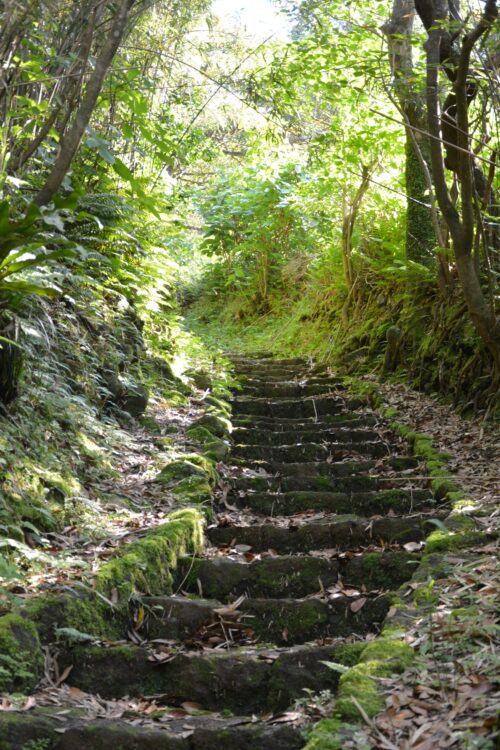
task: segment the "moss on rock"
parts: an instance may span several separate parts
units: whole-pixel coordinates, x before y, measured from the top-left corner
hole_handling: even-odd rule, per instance
[[[10,613],[0,618],[0,692],[19,691],[28,690],[34,687],[41,676],[44,660],[37,631],[34,624],[16,613]]]
[[[315,725],[309,737],[309,741],[303,750],[342,750],[342,739],[340,732],[343,727],[343,722],[338,719],[332,718],[322,720]]]
[[[205,398],[205,402],[210,405],[214,409],[218,417],[221,414],[226,416],[226,418],[230,416],[231,410],[229,404],[213,395],[209,395]]]
[[[340,677],[338,696],[335,705],[335,715],[345,721],[357,721],[360,716],[359,710],[352,699],[356,700],[370,717],[375,715],[384,707],[384,700],[374,678],[375,667],[370,664],[361,664],[354,667]]]
[[[171,514],[168,521],[148,533],[142,538],[125,546],[118,557],[106,563],[99,572],[96,578],[96,588],[109,596],[115,588],[118,592],[122,601],[129,598],[132,593],[137,592],[157,595],[171,591],[172,581],[172,572],[176,567],[178,557],[189,553],[199,553],[203,547],[203,515],[196,509],[184,509]]]
[[[230,449],[228,442],[218,438],[216,438],[211,441],[206,443],[204,446],[204,454],[210,459],[216,462],[225,460],[229,453]]]
[[[207,456],[191,453],[193,454],[187,454],[174,460],[168,464],[160,471],[155,480],[160,483],[169,484],[191,477],[203,477],[213,486],[217,480],[217,474],[213,464]]]
[[[226,438],[233,428],[229,419],[221,414],[217,414],[208,412],[203,415],[193,423],[193,430],[197,427],[202,427],[206,429],[215,436],[221,438]]]
[[[192,426],[186,430],[186,436],[202,445],[215,439],[215,435],[211,431],[205,427],[201,426]]]
[[[395,673],[400,673],[414,661],[414,654],[410,647],[400,638],[388,634],[369,643],[364,649],[358,663],[340,677],[337,702],[335,704],[335,717],[344,721],[359,721],[360,713],[353,699],[362,707],[368,716],[375,716],[384,707],[384,698],[377,684],[377,678],[388,677]]]
[[[106,602],[96,592],[91,591],[80,594],[70,593],[46,595],[28,600],[22,611],[35,623],[40,638],[43,643],[53,642],[56,637],[56,630],[62,627],[73,628],[81,632],[100,638],[112,639],[121,638],[126,631],[129,620],[127,607],[113,607],[110,602]]]
[[[438,552],[446,552],[473,546],[481,544],[487,541],[488,537],[484,532],[470,530],[459,532],[447,532],[440,530],[436,530],[426,539],[426,552],[430,554]]]
[[[156,476],[155,481],[157,482],[166,484],[178,481],[189,477],[196,476],[204,477],[206,473],[203,468],[197,465],[191,461],[186,459],[176,459],[161,469],[160,473]]]

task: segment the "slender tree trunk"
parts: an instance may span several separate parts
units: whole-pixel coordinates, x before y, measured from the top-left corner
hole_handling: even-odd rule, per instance
[[[363,165],[361,182],[350,205],[348,205],[344,199],[344,215],[342,229],[342,241],[343,263],[345,278],[349,293],[352,289],[355,282],[355,275],[352,260],[352,237],[357,217],[365,194],[369,188],[370,180],[370,176],[373,165]]]
[[[33,201],[39,206],[47,204],[60,187],[78,150],[82,138],[89,123],[103,85],[105,78],[126,31],[131,9],[137,0],[122,0],[118,6],[112,27],[109,36],[96,60],[94,69],[90,77],[80,104],[72,124],[62,141],[59,153],[52,169],[45,183]]]
[[[434,250],[437,243],[431,205],[432,186],[429,182],[428,176],[431,170],[428,138],[419,131],[425,130],[425,102],[415,88],[413,81],[413,64],[411,36],[415,14],[414,0],[394,0],[390,20],[382,27],[387,39],[395,95],[406,124],[405,163],[405,176],[407,200],[406,255],[408,259],[418,262],[428,264],[434,260]]]
[[[442,0],[436,0],[432,25],[428,30],[428,38],[425,45],[427,57],[427,106],[434,185],[439,206],[449,229],[452,240],[458,275],[470,317],[475,327],[491,354],[494,362],[494,382],[498,382],[500,375],[500,324],[485,297],[475,265],[473,256],[474,236],[474,193],[473,158],[469,151],[470,147],[467,92],[470,57],[473,46],[497,16],[497,4],[495,0],[488,0],[482,17],[475,29],[464,37],[456,71],[455,86],[457,116],[456,127],[460,160],[459,171],[461,206],[459,211],[452,200],[447,186],[441,134],[439,99],[439,71],[442,60],[442,41],[447,39],[446,26],[448,19],[448,9]]]
[[[422,118],[412,107],[406,107],[407,117],[405,152],[405,185],[407,197],[406,256],[409,260],[425,264],[431,264],[434,260],[437,241],[432,218],[430,202],[431,198],[427,178],[421,163],[422,158],[431,172],[428,138],[412,128],[422,129]]]

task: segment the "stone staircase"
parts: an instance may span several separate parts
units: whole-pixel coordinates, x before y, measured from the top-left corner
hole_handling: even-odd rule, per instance
[[[27,742],[47,738],[47,750],[156,748],[182,750],[251,750],[298,750],[305,745],[304,727],[292,709],[310,693],[335,692],[340,675],[324,662],[352,664],[361,642],[377,633],[390,607],[392,591],[411,578],[419,561],[419,546],[426,536],[429,513],[436,517],[434,500],[421,478],[421,470],[404,443],[368,407],[364,399],[351,396],[342,381],[330,375],[327,367],[298,359],[249,358],[234,356],[232,361],[243,388],[233,398],[233,446],[229,464],[224,470],[216,499],[217,519],[207,530],[204,557],[180,559],[173,594],[143,598],[141,605],[147,614],[147,640],[142,631],[137,645],[83,644],[60,656],[60,668],[72,666],[67,682],[71,689],[118,701],[125,696],[156,696],[159,705],[196,707],[180,718],[173,713],[167,721],[128,722],[110,717],[85,721],[76,711],[63,727],[50,710],[31,718],[4,731],[3,748],[23,748]]]

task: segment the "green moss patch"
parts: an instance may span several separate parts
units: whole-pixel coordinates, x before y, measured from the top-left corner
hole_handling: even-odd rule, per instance
[[[436,530],[426,539],[426,552],[430,554],[438,552],[446,552],[476,546],[486,542],[489,537],[482,532],[478,531],[446,532],[440,530]]]
[[[208,412],[201,416],[194,424],[192,430],[198,427],[202,427],[208,430],[212,434],[220,438],[226,438],[232,429],[232,426],[230,420],[222,414],[217,414]]]
[[[0,618],[0,692],[22,691],[32,689],[41,677],[44,660],[37,631],[35,625],[16,613],[10,613]]]
[[[205,402],[210,405],[218,416],[221,414],[226,416],[227,419],[230,415],[231,411],[230,407],[228,403],[213,395],[209,395],[205,398]],[[209,413],[211,411],[207,410]]]
[[[135,592],[157,595],[171,592],[172,582],[172,570],[176,568],[178,556],[201,552],[203,545],[203,516],[197,509],[184,509],[171,514],[167,522],[149,532],[142,538],[125,546],[119,556],[105,564],[98,573],[96,580],[97,589],[110,596],[114,589],[119,592],[120,601],[126,599]]]
[[[337,719],[331,718],[324,719],[316,724],[313,729],[304,750],[342,750],[342,742],[341,731],[343,727],[343,722]]]
[[[361,717],[353,699],[353,697],[370,717],[375,715],[384,707],[384,698],[377,684],[377,678],[388,677],[393,674],[403,672],[414,660],[414,654],[411,648],[400,638],[387,635],[374,640],[365,647],[357,664],[341,676],[339,684],[338,697],[335,706],[335,717],[347,721],[358,721]]]
[[[215,436],[210,430],[205,427],[201,426],[194,426],[186,430],[186,436],[202,445],[205,443],[210,442],[214,440]]]
[[[178,458],[168,464],[160,471],[155,480],[160,483],[169,484],[191,477],[201,477],[207,480],[210,484],[214,485],[217,480],[217,475],[213,465],[208,457],[192,453]]]
[[[229,443],[226,441],[215,437],[213,440],[205,444],[203,450],[206,457],[215,462],[224,461],[227,457],[230,450]]]
[[[113,606],[111,602],[106,601],[95,592],[91,591],[46,595],[28,600],[23,611],[35,624],[42,643],[49,643],[56,640],[58,628],[69,628],[96,638],[114,639],[123,637],[129,622],[128,609],[125,605],[121,607]]]

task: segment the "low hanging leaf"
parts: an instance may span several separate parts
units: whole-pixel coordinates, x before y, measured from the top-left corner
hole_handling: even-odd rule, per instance
[[[95,641],[97,639],[93,635],[83,632],[71,627],[55,628],[56,637],[58,641],[64,641],[68,643],[90,643]]]
[[[338,673],[342,674],[348,671],[349,667],[345,665],[336,662],[328,661],[322,661],[319,663],[321,663],[334,671],[338,672]]]
[[[28,295],[33,294],[53,299],[61,294],[61,289],[54,287],[45,287],[38,285],[19,281],[21,282],[3,282],[0,286],[0,295],[5,293],[6,294],[18,293]]]

